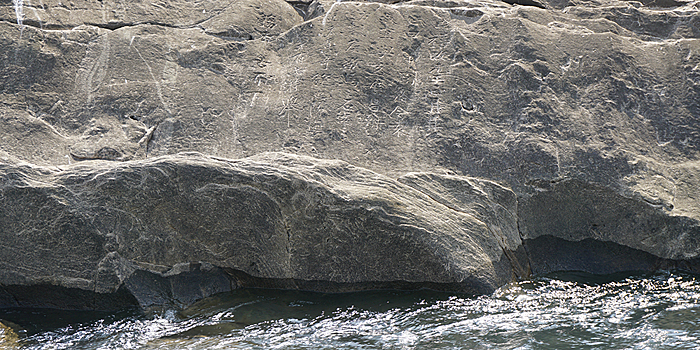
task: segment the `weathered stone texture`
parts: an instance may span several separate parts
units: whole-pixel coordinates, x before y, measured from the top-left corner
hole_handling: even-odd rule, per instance
[[[638,266],[643,270],[653,269],[650,256],[668,266],[696,266],[700,228],[700,7],[697,1],[514,1],[527,7],[494,0],[431,0],[364,2],[254,0],[226,1],[93,2],[23,1],[21,9],[6,0],[0,2],[0,158],[4,206],[0,214],[6,252],[20,252],[26,259],[18,265],[6,261],[0,285],[45,284],[113,292],[137,271],[149,271],[152,285],[173,285],[174,265],[211,282],[211,291],[181,292],[166,286],[148,300],[176,299],[181,305],[196,297],[246,284],[319,289],[374,282],[463,283],[483,292],[515,276],[569,268],[604,273]],[[578,245],[602,257],[597,266],[561,254],[552,265],[531,253]],[[236,189],[215,179],[232,175],[232,164],[264,164],[251,180],[231,179]],[[298,164],[324,168],[329,162],[321,159],[340,159],[357,168],[326,176]],[[67,241],[79,236],[86,243],[67,253],[66,265],[49,263]],[[619,252],[629,252],[629,263],[603,263]],[[235,238],[227,244],[206,243],[225,232]],[[42,205],[18,209],[10,203],[24,200]],[[263,160],[265,151],[295,154]],[[192,150],[213,158],[177,155]],[[404,247],[401,255],[390,255],[394,244]],[[400,262],[404,269],[375,269]],[[369,210],[378,199],[385,211]],[[93,276],[97,264],[104,279]],[[356,266],[340,273],[337,266]]]
[[[514,193],[495,184],[456,177],[445,178],[445,183],[475,194],[456,207],[379,174],[338,161],[330,161],[273,153],[233,162],[191,154],[124,163],[93,161],[58,169],[4,166],[0,199],[1,215],[0,278],[7,285],[52,285],[114,294],[124,285],[143,305],[166,304],[174,299],[176,305],[186,305],[199,298],[250,283],[250,279],[267,280],[276,287],[305,289],[310,282],[318,290],[343,291],[399,285],[420,288],[424,282],[434,288],[487,294],[499,286],[526,274],[522,269],[514,273],[509,260],[522,243],[514,225]],[[410,179],[442,179],[436,174],[413,174]],[[175,287],[205,290],[179,292]],[[488,225],[476,218],[488,218]]]

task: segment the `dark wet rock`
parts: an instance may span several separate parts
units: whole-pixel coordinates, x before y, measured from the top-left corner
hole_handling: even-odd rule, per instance
[[[493,0],[436,0],[337,2],[330,0],[298,1],[269,0],[130,2],[22,2],[21,8],[0,0],[0,159],[4,172],[2,199],[36,204],[9,206],[0,213],[8,239],[5,249],[25,257],[4,268],[2,286],[50,285],[109,294],[124,285],[143,306],[167,301],[178,306],[215,292],[243,286],[329,290],[436,287],[487,292],[496,285],[528,273],[528,260],[536,273],[564,269],[594,272],[654,268],[660,258],[666,265],[693,268],[697,258],[700,215],[700,13],[697,1],[550,0],[524,6]],[[358,211],[335,211],[311,201],[308,208],[327,208],[296,213],[292,204],[275,202],[289,184],[281,180],[262,193],[255,186],[232,190],[223,187],[179,188],[173,180],[194,169],[210,176],[266,152],[283,152],[317,159],[308,163],[327,164],[325,159],[340,159],[358,168],[352,181],[399,189],[397,201],[417,210],[425,202],[430,211],[410,218],[417,229],[400,241],[382,212],[371,214],[372,200],[360,196],[352,200]],[[198,241],[225,228],[269,235],[266,246],[213,245]],[[374,271],[393,252],[387,248],[398,242],[433,260],[400,260],[405,269]],[[489,233],[473,243],[422,240],[456,234],[465,222]],[[331,234],[323,256],[311,249],[328,237],[314,230],[306,241],[292,234],[320,225]],[[473,244],[484,249],[486,265],[468,261],[456,252]],[[367,254],[363,267],[340,276],[333,266],[356,262],[358,253]],[[174,154],[192,151],[203,153],[195,167]],[[588,255],[621,262],[600,264],[566,257]],[[285,174],[280,157],[262,173]],[[202,286],[182,291],[172,288],[180,279]],[[361,241],[372,229],[386,233],[384,239]],[[551,250],[559,246],[596,253],[565,254]],[[249,214],[228,212],[252,203]],[[81,244],[63,251],[64,238]],[[335,220],[339,214],[345,226],[323,226]],[[155,163],[174,167],[186,173],[165,171]],[[208,233],[197,229],[200,225],[222,228]],[[350,221],[357,215],[376,226]],[[227,262],[217,251],[236,256]],[[102,180],[90,183],[81,173]],[[333,189],[337,179],[322,186]]]
[[[233,277],[222,269],[207,263],[196,262],[198,263],[183,263],[170,267],[166,272],[160,272],[151,268],[134,268],[124,281],[124,285],[119,287],[118,291],[122,289],[126,290],[138,301],[138,305],[145,308],[166,306],[182,308],[190,305],[201,299],[220,293],[231,291],[239,287]],[[114,272],[108,267],[102,267],[100,271],[108,276]],[[130,265],[134,263],[122,259],[123,264]],[[99,275],[96,281],[105,282]]]

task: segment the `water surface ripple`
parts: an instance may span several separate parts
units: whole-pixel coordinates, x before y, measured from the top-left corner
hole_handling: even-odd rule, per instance
[[[665,273],[627,277],[600,277],[570,273],[550,276],[504,286],[490,296],[477,297],[424,291],[411,292],[383,291],[342,294],[329,294],[264,290],[242,290],[209,298],[184,311],[163,311],[148,315],[132,313],[112,314],[59,312],[50,310],[0,310],[0,320],[11,327],[0,332],[0,349],[333,349],[653,349],[700,349],[700,285],[695,276],[678,273]]]

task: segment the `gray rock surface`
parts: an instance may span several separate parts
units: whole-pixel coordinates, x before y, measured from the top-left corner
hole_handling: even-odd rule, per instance
[[[3,208],[2,218],[24,215],[7,222],[2,235],[33,234],[6,246],[7,251],[21,251],[27,259],[20,265],[6,263],[0,284],[0,302],[13,288],[40,283],[115,294],[124,285],[142,305],[173,299],[184,305],[195,298],[247,284],[318,289],[349,288],[356,283],[399,281],[410,283],[457,283],[466,290],[468,277],[485,273],[473,289],[485,291],[516,276],[560,270],[579,270],[602,273],[676,266],[696,271],[700,222],[700,2],[667,0],[643,1],[591,0],[514,1],[525,6],[492,0],[430,0],[362,2],[256,0],[226,1],[89,2],[19,1],[0,0],[0,156],[3,197],[45,204],[12,215],[13,207]],[[284,242],[268,242],[262,250],[230,250],[238,261],[230,266],[202,256],[190,225],[170,227],[153,193],[138,202],[138,186],[118,185],[110,195],[124,203],[107,203],[106,197],[83,198],[67,189],[66,174],[100,174],[108,168],[118,180],[179,159],[182,163],[250,162],[267,151],[314,157],[303,162],[326,164],[324,159],[340,159],[356,167],[358,174],[381,174],[391,188],[400,188],[400,202],[439,204],[451,210],[433,210],[447,217],[436,221],[420,214],[410,220],[426,237],[458,235],[455,213],[480,229],[468,230],[485,263],[460,257],[468,243],[432,242],[419,249],[441,249],[425,269],[409,264],[386,275],[365,271],[341,277],[333,275],[334,259],[349,259],[363,250],[328,251],[327,260],[298,260],[295,266],[278,263]],[[249,198],[245,194],[201,212],[194,210],[207,192],[187,192],[163,183],[169,206],[187,222],[199,221],[225,228],[228,208]],[[100,239],[126,219],[104,208],[124,208],[131,201],[142,204],[133,233],[145,240],[116,255]],[[55,226],[86,242],[68,255],[79,257],[57,265],[41,261],[61,256]],[[176,291],[179,277],[206,280],[202,291]],[[296,216],[270,212],[263,215],[273,233],[277,220]],[[169,240],[159,236],[179,230],[190,232],[188,238]],[[381,261],[380,252],[367,251],[366,269]],[[98,263],[107,275],[104,290],[93,273]],[[160,245],[173,253],[145,258]],[[93,193],[95,184],[85,180],[79,193]],[[133,291],[148,284],[162,286],[139,294]],[[435,266],[446,263],[453,267],[439,276]],[[199,166],[216,174],[221,165]],[[197,151],[205,158],[174,154]],[[332,193],[337,180],[323,180]],[[126,276],[138,276],[142,282],[129,284]],[[240,265],[254,262],[262,272]],[[354,182],[368,181],[365,175],[352,177]],[[17,188],[10,181],[28,181]],[[318,232],[308,236],[321,243]],[[271,168],[284,166],[270,159]]]
[[[493,183],[452,176],[446,178],[431,174],[412,174],[405,178],[413,187],[341,161],[328,161],[279,153],[268,153],[240,160],[223,160],[193,154],[159,157],[148,160],[127,162],[90,161],[53,170],[26,165],[3,166],[0,191],[0,267],[2,285],[19,286],[46,285],[94,292],[99,295],[129,292],[141,306],[167,305],[184,306],[206,296],[244,286],[308,289],[335,292],[380,288],[433,288],[481,294],[490,292],[510,281],[526,276],[527,260],[515,253],[523,246],[515,226],[515,193]],[[471,193],[444,199],[419,191],[427,178],[447,188],[464,190]]]

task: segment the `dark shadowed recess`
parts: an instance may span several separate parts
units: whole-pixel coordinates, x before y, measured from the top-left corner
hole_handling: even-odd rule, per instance
[[[46,308],[70,310],[117,310],[138,307],[138,302],[131,293],[122,286],[114,293],[97,293],[75,288],[67,288],[59,286],[49,285],[40,285],[26,286],[18,285],[4,286],[0,285],[0,309],[7,308]]]
[[[359,283],[340,283],[325,281],[309,281],[289,279],[258,278],[237,270],[216,268],[216,272],[195,270],[184,275],[165,277],[143,271],[136,271],[116,293],[97,293],[85,290],[48,285],[26,286],[0,286],[0,314],[16,312],[21,314],[36,309],[51,309],[111,312],[144,309],[181,309],[208,296],[231,292],[238,289],[260,289],[277,290],[283,294],[283,290],[310,291],[333,294],[368,291],[414,291],[425,290],[472,295],[484,294],[478,287],[482,281],[476,280],[466,280],[459,283],[410,282],[404,281],[371,281]],[[589,239],[573,242],[551,236],[545,235],[534,239],[525,240],[524,245],[529,255],[532,274],[536,276],[559,274],[575,276],[577,282],[587,283],[633,275],[664,270],[677,270],[696,274],[700,272],[700,259],[674,260],[660,258],[646,252],[611,242]],[[202,292],[210,288],[209,294]]]
[[[536,275],[543,275],[555,272],[572,271],[578,271],[598,275],[625,274],[633,274],[651,272],[662,270],[676,270],[695,274],[700,273],[700,259],[678,260],[664,259],[643,251],[624,246],[613,242],[588,239],[574,242],[551,236],[546,235],[523,241],[529,253],[532,273]]]
[[[317,280],[311,281],[292,279],[282,279],[260,278],[252,276],[237,270],[230,270],[229,272],[235,279],[242,288],[284,289],[306,291],[311,291],[325,293],[342,293],[366,291],[379,290],[402,290],[406,291],[419,290],[448,291],[457,291],[468,294],[484,294],[475,289],[482,283],[478,280],[467,280],[460,283],[409,282],[405,281],[373,281],[354,283],[341,283]]]
[[[125,308],[118,311],[66,310],[46,308],[0,308],[0,322],[22,337],[34,336],[33,335],[68,327],[76,329],[87,324],[92,324],[96,322],[109,323],[129,317],[138,317],[144,315],[140,309],[135,307],[131,308]],[[7,349],[0,345],[0,349]]]
[[[508,4],[515,5],[532,6],[540,8],[546,8],[546,5],[538,1],[534,0],[502,0]]]
[[[19,285],[7,286],[0,286],[0,309],[13,308],[41,308],[73,310],[114,311],[136,308],[181,309],[209,296],[241,289],[255,288],[285,290],[310,291],[335,294],[342,293],[378,290],[396,290],[409,291],[426,290],[452,292],[471,295],[484,294],[484,287],[482,281],[475,278],[456,283],[412,282],[400,281],[372,281],[357,283],[340,283],[325,281],[309,281],[294,279],[279,279],[255,277],[237,270],[226,269],[226,277],[216,271],[221,271],[218,267],[215,272],[198,270],[179,275],[165,277],[144,271],[136,271],[116,293],[98,293],[79,289],[48,285],[23,286]]]

